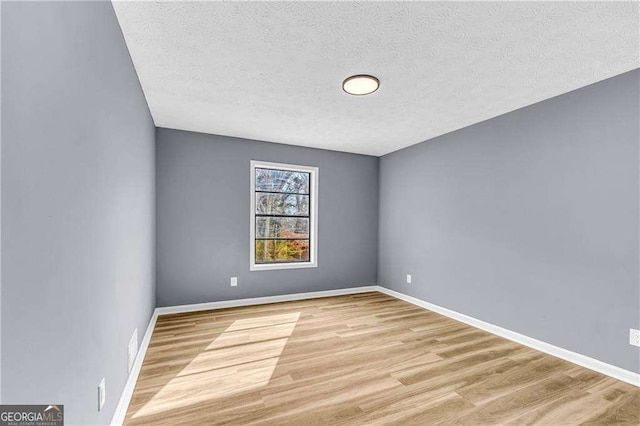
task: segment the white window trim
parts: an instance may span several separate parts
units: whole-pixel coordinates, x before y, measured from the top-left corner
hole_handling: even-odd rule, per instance
[[[317,267],[317,259],[318,252],[317,247],[318,225],[318,183],[319,169],[316,167],[295,165],[282,163],[264,162],[263,161],[251,160],[250,165],[250,268],[251,271],[275,270],[290,269],[311,268]],[[308,173],[310,174],[310,202],[311,204],[309,237],[310,239],[310,257],[309,262],[258,264],[255,263],[255,168],[286,170]]]

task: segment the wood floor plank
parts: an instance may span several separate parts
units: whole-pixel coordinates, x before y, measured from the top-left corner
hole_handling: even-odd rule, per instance
[[[468,425],[535,424],[558,425],[587,424],[597,425],[640,424],[640,389],[380,293],[362,294],[159,316],[150,342],[125,420],[126,425],[191,425],[214,424],[265,425],[463,424]]]

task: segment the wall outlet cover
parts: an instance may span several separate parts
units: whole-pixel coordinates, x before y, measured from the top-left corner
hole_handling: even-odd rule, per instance
[[[407,274],[406,277],[406,282],[410,284],[412,283],[412,276],[411,274]]]
[[[640,347],[640,330],[632,329],[630,329],[630,333],[629,342],[630,344],[635,346]]]
[[[138,334],[137,327],[134,331],[127,348],[127,358],[128,372],[131,371],[138,353]]]
[[[230,284],[233,288],[233,286],[237,286],[238,282],[237,277],[231,277],[230,282]]]
[[[100,383],[98,387],[98,411],[101,411],[103,407],[106,400],[106,393],[105,378],[103,378]]]

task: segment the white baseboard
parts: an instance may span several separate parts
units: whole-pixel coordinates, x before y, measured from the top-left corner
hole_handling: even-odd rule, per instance
[[[640,374],[606,363],[572,351],[558,347],[553,345],[518,333],[431,303],[404,294],[393,290],[378,286],[377,290],[388,295],[405,301],[483,330],[488,332],[540,351],[603,374],[636,386],[640,386]]]
[[[379,286],[365,286],[342,289],[292,294],[254,298],[231,300],[216,302],[204,303],[157,308],[158,315],[217,309],[246,306],[309,299],[351,294],[355,294],[375,291],[379,291]]]
[[[113,425],[121,426],[124,422],[125,417],[143,362],[146,353],[149,345],[150,341],[158,316],[157,309],[155,309],[146,330],[140,345],[137,355],[126,382],[123,391],[119,400],[113,417],[111,423]]]
[[[186,305],[156,308],[153,313],[140,346],[139,350],[112,419],[111,426],[119,426],[123,424],[128,408],[150,341],[158,316],[168,314],[237,307],[300,300],[370,292],[380,290],[379,286],[363,286],[344,289],[291,294],[274,296],[243,299]]]

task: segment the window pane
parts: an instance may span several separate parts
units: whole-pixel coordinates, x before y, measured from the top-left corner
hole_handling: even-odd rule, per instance
[[[309,216],[309,195],[286,194],[256,193],[256,214],[284,215],[285,216]]]
[[[257,167],[255,171],[256,175],[256,191],[285,192],[307,194],[309,193],[309,173],[287,171],[283,170],[261,169]]]
[[[293,262],[309,262],[309,240],[255,240],[255,263]]]
[[[273,217],[256,217],[256,238],[309,238],[309,218]]]

